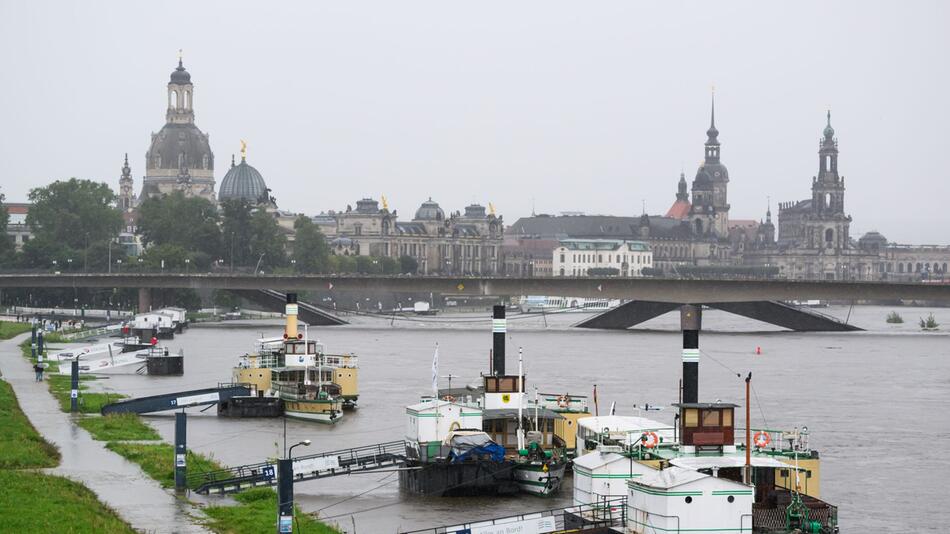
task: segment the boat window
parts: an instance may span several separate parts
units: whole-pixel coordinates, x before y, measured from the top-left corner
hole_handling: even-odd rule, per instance
[[[685,427],[694,427],[698,426],[698,409],[686,409],[684,415],[684,423]]]
[[[716,427],[720,426],[720,419],[719,414],[721,413],[717,410],[703,410],[702,427]]]
[[[733,414],[732,410],[722,410],[722,427],[731,427],[733,424]]]

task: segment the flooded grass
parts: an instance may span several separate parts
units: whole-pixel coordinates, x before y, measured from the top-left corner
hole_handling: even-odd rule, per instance
[[[85,414],[100,413],[102,406],[126,398],[125,395],[115,393],[93,392],[87,392],[88,386],[84,385],[84,381],[96,380],[92,377],[81,375],[79,387],[79,412]],[[62,411],[69,412],[71,408],[71,377],[66,375],[50,374],[46,379],[50,391],[58,401]]]
[[[32,472],[12,471],[0,471],[0,532],[61,532],[97,534],[102,533],[135,533],[132,529],[119,518],[114,511],[98,501],[94,493],[81,484],[64,478]]]
[[[232,506],[212,506],[204,509],[205,514],[211,519],[206,525],[216,532],[224,534],[254,534],[274,531],[276,527],[277,493],[271,488],[255,488],[233,496],[239,504]],[[297,510],[294,531],[309,534],[339,534],[340,531],[316,520],[310,516]]]
[[[25,332],[29,332],[31,328],[30,323],[24,323],[5,321],[0,321],[0,340],[6,340]]]
[[[0,381],[0,446],[0,469],[14,469],[52,467],[58,465],[60,458],[60,454],[56,447],[46,441],[41,437],[21,410],[12,388],[6,381]]]
[[[157,481],[164,487],[174,487],[174,446],[168,443],[145,444],[109,442],[106,447],[140,466],[149,476]],[[188,451],[186,461],[188,472],[203,472],[224,469],[221,465],[212,459],[198,453]]]
[[[88,431],[96,441],[130,441],[161,440],[160,435],[150,426],[144,422],[135,414],[123,413],[121,414],[112,414],[99,417],[90,416],[79,418],[78,425]]]

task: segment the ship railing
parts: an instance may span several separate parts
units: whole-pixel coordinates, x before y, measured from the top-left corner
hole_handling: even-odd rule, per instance
[[[809,435],[806,430],[800,430],[797,428],[793,430],[774,429],[766,428],[750,428],[750,436],[754,440],[756,435],[763,433],[768,436],[768,442],[766,447],[758,447],[753,443],[751,446],[764,453],[772,453],[786,455],[798,452],[802,458],[810,457],[811,451],[808,446],[808,439]],[[745,428],[738,427],[734,429],[737,436],[741,436],[741,440],[737,440],[737,444],[741,444],[744,446],[749,446],[745,441]]]
[[[499,526],[503,525],[511,532],[529,531],[534,532],[573,532],[581,530],[625,526],[627,509],[627,498],[623,496],[583,505],[551,509],[475,522],[435,527],[409,531],[398,531],[402,534],[451,534],[460,532],[481,531],[484,527]]]
[[[323,364],[330,367],[349,368],[358,368],[358,357],[354,355],[339,355],[323,354]]]
[[[753,504],[753,528],[757,531],[777,531],[786,532],[787,507],[791,502],[791,492],[782,488],[776,488],[775,492],[767,501]],[[838,526],[838,512],[837,507],[819,499],[803,494],[801,499],[808,512],[808,521],[817,521],[830,532],[837,532]]]

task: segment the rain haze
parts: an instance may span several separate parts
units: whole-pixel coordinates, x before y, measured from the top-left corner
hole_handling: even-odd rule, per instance
[[[248,161],[260,170],[282,209],[310,214],[341,209],[363,197],[385,195],[405,219],[430,195],[448,210],[491,201],[508,224],[528,214],[570,211],[622,215],[663,214],[672,202],[681,170],[691,180],[702,157],[713,85],[723,162],[730,169],[729,199],[733,218],[762,218],[768,203],[809,198],[811,178],[818,171],[818,143],[829,107],[841,150],[840,168],[848,183],[846,211],[853,216],[852,236],[879,229],[889,240],[906,243],[947,243],[950,214],[944,207],[950,190],[944,157],[950,141],[949,5],[945,2],[799,2],[792,4],[752,2],[477,2],[308,2],[271,4],[235,2],[4,2],[0,6],[0,46],[4,67],[0,143],[0,186],[8,201],[25,201],[29,189],[72,176],[106,181],[116,189],[124,152],[140,189],[150,135],[164,125],[166,83],[181,50],[195,86],[196,123],[210,136],[219,181],[243,138],[248,141]]]

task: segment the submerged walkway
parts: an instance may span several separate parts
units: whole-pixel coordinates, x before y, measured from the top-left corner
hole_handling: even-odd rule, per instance
[[[57,402],[49,392],[46,384],[35,382],[32,366],[21,354],[18,344],[28,337],[28,333],[0,343],[0,368],[6,381],[11,384],[23,411],[37,430],[45,439],[59,448],[62,458],[59,466],[44,471],[51,474],[62,476],[81,482],[96,494],[101,501],[114,510],[137,531],[149,533],[205,533],[210,531],[194,523],[189,514],[200,516],[201,512],[163,488],[137,466],[105,448],[105,442],[96,441],[85,431],[73,423],[70,415],[61,411]]]

